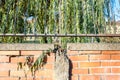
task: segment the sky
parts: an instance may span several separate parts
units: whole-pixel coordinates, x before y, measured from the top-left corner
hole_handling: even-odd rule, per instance
[[[119,2],[120,0],[113,0],[115,1],[113,5],[113,12],[111,12],[115,14],[115,19],[116,21],[120,21],[120,6]]]

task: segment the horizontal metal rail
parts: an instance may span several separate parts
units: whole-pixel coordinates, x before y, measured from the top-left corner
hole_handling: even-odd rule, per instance
[[[0,34],[0,37],[120,37],[120,34]]]

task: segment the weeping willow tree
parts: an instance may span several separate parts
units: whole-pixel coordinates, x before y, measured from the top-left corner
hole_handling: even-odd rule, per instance
[[[70,0],[61,0],[59,8],[60,8],[59,11],[60,16],[59,17],[60,23],[59,23],[61,31],[60,33],[67,34],[67,33],[74,34],[96,34],[103,33],[104,31],[105,24],[104,9],[105,8],[104,5],[105,1],[104,0],[98,1],[100,0],[74,0],[76,1]],[[92,42],[96,41],[99,42],[100,40],[99,38],[95,38],[85,37],[86,38],[80,37],[71,37],[69,38],[62,38],[62,40],[60,40],[64,43],[69,42]]]
[[[105,10],[106,8],[108,12],[107,12],[109,15],[109,7],[107,6],[110,2],[110,0],[67,0],[0,0],[1,1],[0,4],[0,33],[13,33],[15,34],[20,33],[29,34],[30,25],[32,27],[34,27],[36,35],[37,34],[95,34],[104,33],[104,29],[106,21],[105,20]],[[62,44],[66,44],[68,42],[92,42],[96,41],[99,42],[100,40],[100,39],[96,37],[95,38],[83,37],[67,37],[62,38],[59,38],[59,39]],[[27,39],[24,37],[2,37],[1,40],[1,42],[13,43],[21,43],[25,41]],[[53,42],[55,37],[54,38],[48,37],[42,37],[38,38],[35,39],[42,43],[49,43]],[[30,17],[34,17],[36,20],[33,24],[29,24],[26,20]],[[24,16],[24,18],[21,17]]]

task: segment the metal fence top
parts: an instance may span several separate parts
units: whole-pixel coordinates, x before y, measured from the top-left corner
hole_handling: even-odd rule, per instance
[[[120,17],[118,13],[119,11],[118,7],[116,3],[117,0],[99,0],[101,1],[93,0],[74,0],[76,1],[70,0],[0,0],[0,42],[21,42],[26,41],[32,39],[39,41],[41,42],[39,43],[50,43],[54,42],[52,37],[61,37],[60,41],[65,43],[72,42],[100,42],[104,41],[109,37],[115,38],[117,37],[119,39],[115,39],[119,41],[120,33]],[[25,38],[30,36],[30,39]],[[112,39],[111,40],[114,42],[114,39]],[[118,11],[114,10],[118,9]]]

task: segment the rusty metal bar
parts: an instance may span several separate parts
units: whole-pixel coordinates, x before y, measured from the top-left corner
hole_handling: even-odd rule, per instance
[[[120,37],[120,34],[0,34],[0,37]]]

